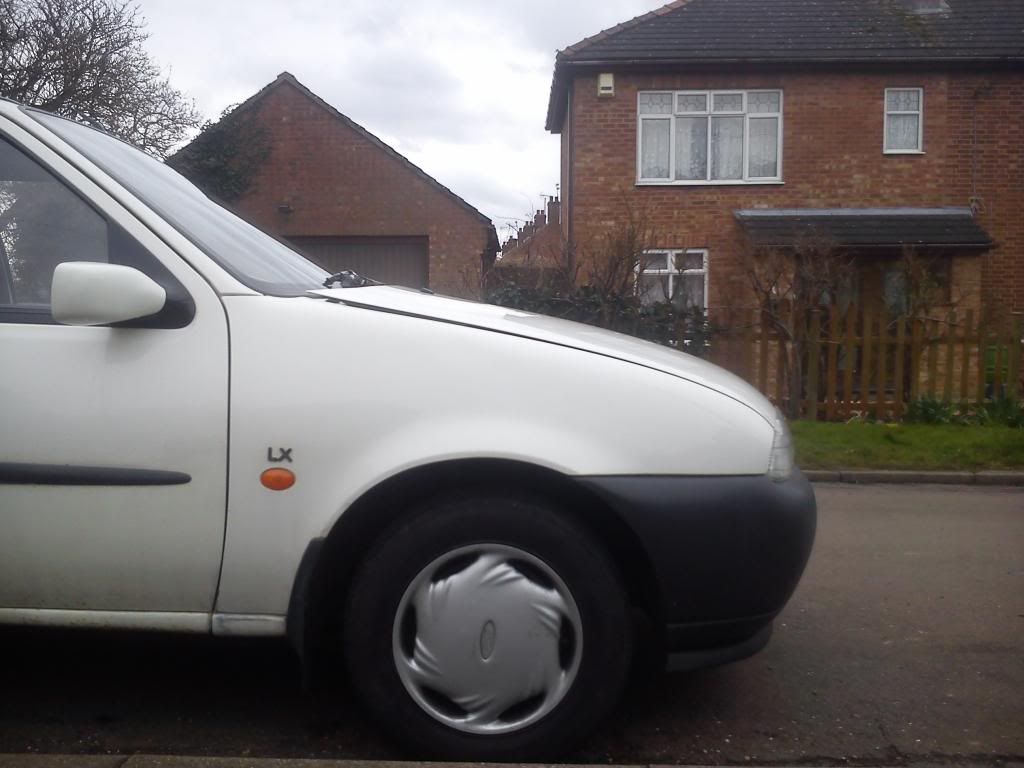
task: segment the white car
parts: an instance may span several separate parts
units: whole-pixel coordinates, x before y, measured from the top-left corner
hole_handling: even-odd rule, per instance
[[[371,712],[416,754],[475,760],[548,758],[586,734],[614,706],[633,658],[636,616],[647,616],[655,648],[677,670],[721,663],[757,652],[801,576],[815,536],[815,496],[794,463],[787,427],[770,402],[737,377],[685,353],[547,317],[330,275],[214,203],[167,166],[100,131],[4,100],[0,112],[0,623],[289,637],[313,681],[337,658]]]

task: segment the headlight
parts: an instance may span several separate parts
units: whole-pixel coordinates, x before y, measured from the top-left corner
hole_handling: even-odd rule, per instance
[[[777,411],[776,419],[774,425],[774,436],[767,473],[772,480],[779,482],[786,480],[792,475],[795,467],[794,449],[791,434],[786,420],[782,413]]]

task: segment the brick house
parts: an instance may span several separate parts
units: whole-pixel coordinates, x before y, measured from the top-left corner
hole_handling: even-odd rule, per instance
[[[311,259],[330,271],[353,269],[363,275],[387,283],[429,288],[443,293],[472,296],[478,291],[480,275],[492,265],[498,248],[496,229],[486,216],[365,129],[311,92],[287,71],[235,109],[231,115],[249,111],[268,136],[269,150],[242,195],[231,203],[233,209],[259,227],[293,243]]]
[[[932,258],[949,291],[998,318],[1024,306],[1024,3],[992,0],[680,0],[572,45],[557,54],[547,116],[547,129],[561,136],[562,235],[579,253],[623,218],[625,209],[644,211],[658,238],[640,293],[672,283],[672,293],[689,305],[717,308],[749,302],[749,284],[739,254],[751,244],[783,247],[814,231],[858,256],[857,295],[862,303],[898,302],[892,267],[908,245]]]

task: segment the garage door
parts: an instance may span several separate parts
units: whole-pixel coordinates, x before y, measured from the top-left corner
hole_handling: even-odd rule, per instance
[[[300,237],[287,238],[311,260],[332,273],[344,270],[353,270],[359,274],[382,283],[419,288],[428,287],[428,237]]]

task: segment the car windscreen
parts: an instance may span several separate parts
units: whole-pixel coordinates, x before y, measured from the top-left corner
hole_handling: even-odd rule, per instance
[[[115,179],[241,282],[260,292],[277,295],[299,295],[308,290],[322,287],[327,272],[309,261],[288,246],[263,232],[212,200],[185,178],[162,162],[122,141],[95,129],[33,109],[25,109],[26,113],[55,133]]]

